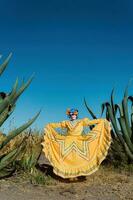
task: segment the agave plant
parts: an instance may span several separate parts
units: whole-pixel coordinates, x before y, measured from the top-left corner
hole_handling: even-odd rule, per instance
[[[12,146],[10,146],[11,149],[13,145],[14,146],[15,146],[22,141],[28,134],[28,136],[26,140],[26,147],[24,151],[18,157],[17,163],[21,169],[23,169],[25,171],[32,172],[32,171],[36,166],[38,162],[40,156],[42,152],[42,147],[41,143],[43,140],[43,132],[41,135],[37,130],[31,131],[31,128],[28,133],[26,132],[25,132],[22,134],[17,136],[13,141],[13,142]]]
[[[19,153],[23,151],[26,145],[26,136],[19,144],[19,146],[13,149],[9,152],[5,153],[1,153],[4,147],[5,148],[9,143],[9,142],[22,132],[24,130],[27,128],[36,120],[40,113],[40,110],[34,117],[27,122],[25,123],[21,126],[17,128],[10,132],[10,133],[4,140],[0,140],[0,178],[10,175],[15,169],[15,167],[13,164],[14,160],[16,159],[19,154]],[[0,127],[5,122],[14,110],[15,108],[15,104],[18,99],[20,96],[30,84],[33,79],[34,76],[32,76],[25,84],[24,81],[19,89],[18,86],[18,77],[16,80],[10,93],[4,98],[0,98]],[[7,66],[12,55],[11,52],[8,57],[5,60],[0,66],[0,75],[3,73]]]
[[[122,145],[128,157],[130,163],[131,162],[133,161],[133,96],[128,96],[128,89],[129,83],[125,90],[124,95],[124,96],[121,103],[119,104],[115,104],[114,101],[114,87],[111,93],[111,97],[110,102],[106,102],[101,105],[102,110],[101,113],[101,117],[105,110],[107,120],[111,121],[112,127],[113,128],[111,132],[114,140],[118,137],[119,141]],[[84,98],[84,102],[87,109],[93,118],[97,118],[96,116],[88,106],[85,99]],[[128,104],[129,100],[131,103],[131,109],[129,113],[128,107],[129,108]]]

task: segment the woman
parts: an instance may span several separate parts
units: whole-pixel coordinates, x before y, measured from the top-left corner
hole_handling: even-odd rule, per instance
[[[99,119],[91,120],[87,118],[78,119],[78,109],[68,109],[66,113],[69,117],[69,120],[65,120],[61,122],[55,123],[51,123],[47,124],[44,130],[45,132],[44,136],[44,140],[41,144],[43,145],[43,151],[46,157],[50,162],[53,167],[54,173],[64,178],[71,178],[89,175],[95,172],[99,168],[100,164],[106,156],[110,145],[112,140],[110,131],[111,129],[110,122],[105,119]],[[95,125],[87,134],[83,134],[84,128],[91,125]],[[60,134],[57,129],[57,128],[63,130]],[[65,134],[64,132],[65,129]]]

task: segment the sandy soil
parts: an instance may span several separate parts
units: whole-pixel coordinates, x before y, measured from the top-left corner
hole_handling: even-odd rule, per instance
[[[68,180],[64,180],[57,177],[56,176],[52,178],[54,183],[53,185],[40,186],[31,184],[29,181],[18,182],[14,182],[9,179],[9,178],[2,180],[0,180],[0,200],[56,200],[69,200],[73,199],[84,200],[120,200],[118,199],[125,200],[133,200],[133,174],[124,171],[120,172],[112,170],[110,169],[112,168],[106,168],[101,165],[98,171],[88,176],[87,176],[86,180],[82,179],[75,182],[69,182]],[[46,167],[44,163],[43,162],[42,167]]]

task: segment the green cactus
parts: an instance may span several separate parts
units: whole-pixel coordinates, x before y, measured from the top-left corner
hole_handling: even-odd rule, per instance
[[[125,90],[123,99],[122,100],[121,104],[114,104],[114,88],[111,93],[111,98],[110,102],[106,102],[101,105],[101,117],[104,111],[106,112],[106,118],[111,121],[112,127],[113,128],[111,132],[114,140],[117,138],[118,138],[124,149],[127,155],[130,163],[131,162],[133,161],[133,96],[128,96],[128,89],[129,83]],[[86,105],[87,109],[93,118],[96,118],[95,114],[92,111],[88,106],[85,99],[84,98],[85,107]],[[131,112],[128,111],[128,101],[131,101],[132,105],[131,106]],[[118,113],[119,117],[117,115]]]
[[[15,104],[17,100],[20,96],[30,84],[33,79],[33,75],[25,84],[24,81],[19,89],[18,88],[18,78],[17,78],[11,91],[8,95],[2,96],[0,98],[0,126],[2,126],[2,125],[12,113],[14,111],[16,104]],[[25,137],[22,142],[18,145],[20,146],[16,148],[7,153],[0,155],[0,178],[2,178],[9,175],[15,170],[15,166],[13,164],[19,153],[23,151],[26,146],[26,142]],[[27,128],[36,120],[39,115],[41,111],[39,111],[34,117],[24,124],[18,128],[10,132],[10,133],[4,140],[0,142],[0,151],[14,138],[21,133]],[[12,54],[9,54],[9,55],[6,59],[0,66],[0,75],[3,73],[6,68],[8,64]],[[2,95],[4,94],[3,92]]]

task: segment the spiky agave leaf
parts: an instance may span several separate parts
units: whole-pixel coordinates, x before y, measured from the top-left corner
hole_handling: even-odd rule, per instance
[[[0,110],[1,111],[3,110],[3,112],[1,113],[2,119],[2,121],[0,118],[0,124],[1,126],[4,122],[10,115],[13,111],[12,109],[12,112],[8,113],[6,105],[7,106],[8,106],[10,101],[10,106],[11,104],[12,108],[15,108],[15,103],[20,95],[24,92],[24,91],[29,85],[33,79],[33,75],[27,82],[27,83],[22,85],[17,93],[17,91],[13,91],[17,88],[18,82],[18,78],[16,81],[13,89],[10,96],[5,99],[0,106],[1,109]],[[3,108],[4,106],[5,108],[5,109],[4,111]]]
[[[129,136],[127,131],[126,124],[125,122],[124,117],[119,117],[121,118],[118,118],[121,128],[123,135],[124,138],[127,144],[127,145],[132,153],[133,153],[133,144],[132,144]]]
[[[13,105],[13,108],[12,106],[11,111],[9,111],[9,107],[6,108],[0,115],[0,127],[1,127],[3,123],[7,120],[10,115],[11,115],[15,108],[15,105]]]
[[[107,102],[103,103],[101,105],[101,116],[102,116],[105,110],[105,108],[107,113],[108,111],[107,112],[106,106]],[[109,105],[110,105],[110,104],[109,103]]]
[[[111,106],[109,102],[104,102],[106,103],[102,103],[101,106],[101,118],[105,110],[106,114],[106,118],[107,120],[112,122],[112,120],[114,124],[115,123],[113,119],[110,118],[110,114],[108,106],[109,107],[111,108]],[[114,139],[116,136],[116,135],[114,131],[112,130],[111,132]],[[113,113],[112,114],[113,116]]]
[[[123,116],[123,111],[122,104],[115,104],[115,110],[116,114],[118,110],[119,111],[119,115],[122,116]]]
[[[8,116],[9,108],[7,107],[0,115],[0,126],[4,123]]]
[[[125,133],[129,134],[129,137],[131,137],[132,131],[131,130],[131,126],[129,121],[128,108],[128,85],[125,90],[124,97],[122,101],[122,105],[124,118],[126,126],[127,132]]]
[[[18,78],[17,78],[12,90],[10,95],[5,98],[0,104],[0,112],[1,114],[10,103],[14,98],[15,97],[18,84]]]
[[[4,110],[9,104],[13,106],[12,107],[16,104],[15,103],[19,97],[25,90],[30,84],[34,77],[33,74],[32,77],[26,82],[28,83],[22,84],[22,85],[17,92],[17,90],[16,90],[18,86],[18,77],[17,79],[12,90],[11,94],[2,101],[2,103],[0,103],[0,113],[4,111]]]
[[[131,127],[132,133],[130,137],[133,144],[133,96],[128,96],[128,100],[132,101],[131,102],[131,120],[130,118],[131,122]]]
[[[88,106],[86,101],[84,97],[84,102],[86,107],[88,111],[91,115],[93,119],[97,119],[97,117],[96,116]]]
[[[109,121],[110,120],[108,110],[106,110],[106,119]]]
[[[86,101],[84,97],[84,102],[86,107],[88,111],[91,115],[93,118],[93,119],[97,119],[97,117],[96,116],[88,106]],[[90,130],[91,130],[96,126],[92,125],[90,126]]]
[[[126,142],[129,138],[126,138],[127,140],[125,140],[125,135],[123,132],[124,132],[126,127],[124,125],[124,121],[123,124],[121,123],[123,116],[121,116],[122,112],[123,112],[122,109],[122,105],[116,104],[115,105],[115,109],[119,110],[117,109],[119,109],[120,114],[120,118],[118,118],[119,123],[121,127],[122,133],[121,132],[118,127],[117,124],[117,122],[115,116],[114,117],[113,113],[110,103],[106,102],[106,104],[105,102],[103,106],[105,109],[105,106],[108,112],[109,116],[109,118],[110,118],[113,125],[114,130],[123,146],[125,150],[125,151],[131,160],[132,158],[133,160],[133,155],[131,149],[131,142],[130,144],[130,148],[129,146]]]
[[[12,55],[12,53],[9,54],[9,55],[5,60],[0,66],[0,75],[3,73],[7,66]]]
[[[116,111],[114,101],[114,89],[113,87],[111,94],[111,104],[112,110],[114,117],[116,115]]]
[[[109,119],[109,114],[107,109],[106,108],[106,106],[107,104],[111,106],[113,115],[115,116],[116,114],[115,106],[114,101],[114,89],[113,87],[111,94],[111,104],[108,102],[102,103],[101,108],[101,117],[103,114],[105,109],[106,109],[106,118]]]
[[[8,153],[3,157],[0,159],[0,170],[4,169],[6,167],[11,163],[14,161],[21,151],[23,151],[23,150],[26,146],[25,138],[24,138],[20,145],[18,145],[20,146],[14,149]]]
[[[14,98],[12,103],[15,103],[16,101],[19,97],[25,90],[30,84],[32,81],[34,77],[34,73],[31,77],[32,78],[28,78],[30,79],[25,83],[22,83],[21,87],[20,87],[15,96],[15,98]]]
[[[17,100],[20,96],[30,84],[32,81],[34,77],[34,73],[29,80],[28,79],[27,83],[24,84],[23,82],[21,86],[18,90],[19,91],[15,91],[15,95],[14,93],[13,97],[10,96],[12,96],[12,92],[9,96],[10,97],[6,97],[11,99],[8,100],[10,100],[10,104],[13,106],[14,106]]]
[[[39,115],[41,111],[41,109],[35,116],[26,123],[21,126],[18,128],[10,132],[11,133],[7,136],[6,140],[3,141],[0,145],[0,149],[1,149],[11,140],[19,134],[24,130],[30,126],[37,118]]]
[[[133,78],[130,78],[124,92],[124,96],[128,96],[128,89],[131,84],[133,80]]]
[[[132,109],[131,113],[132,111],[131,118],[131,127],[132,131],[131,140],[133,144],[133,103],[132,105]]]
[[[101,105],[105,108],[105,106],[108,112],[108,114],[114,129],[116,134],[117,134],[117,135],[119,139],[122,143],[124,146],[124,141],[121,139],[120,134],[120,130],[119,130],[115,116],[113,114],[112,108],[109,102],[105,102],[105,103]]]

